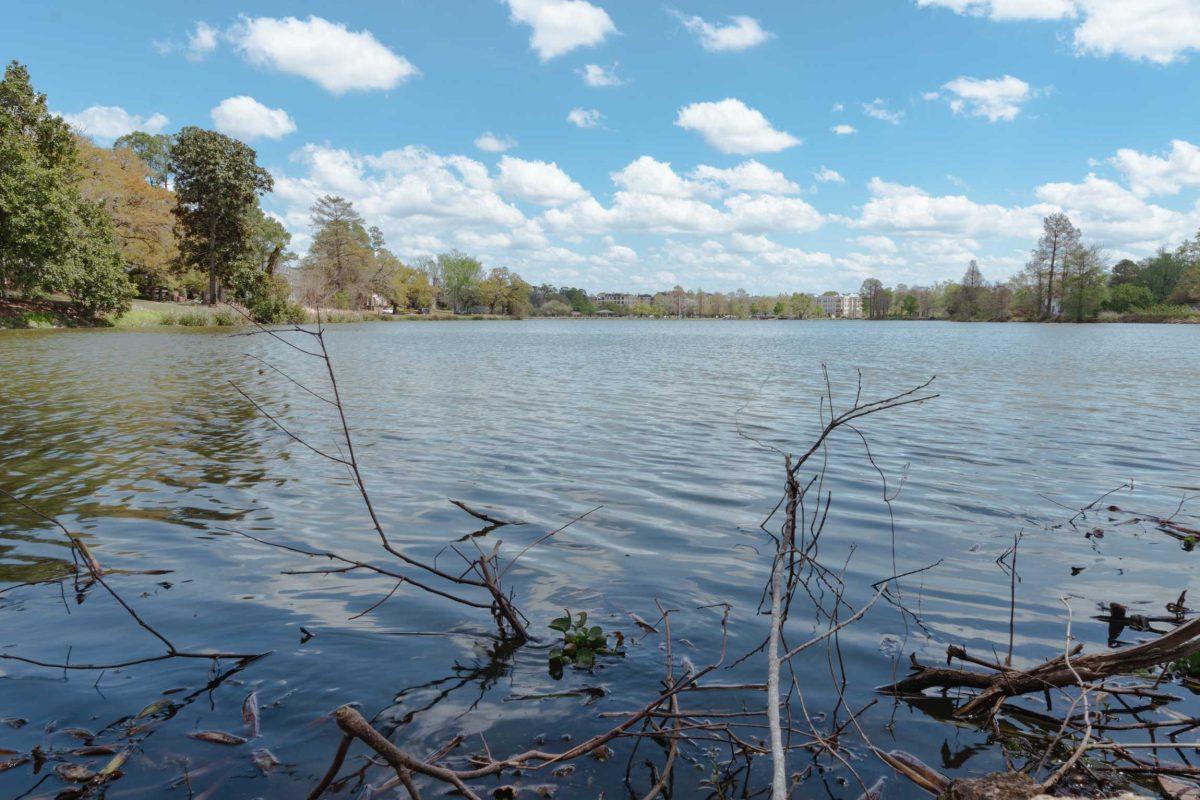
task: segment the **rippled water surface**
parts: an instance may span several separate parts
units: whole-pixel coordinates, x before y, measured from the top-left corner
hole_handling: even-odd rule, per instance
[[[766,636],[757,606],[769,566],[769,541],[757,527],[782,492],[781,459],[737,431],[784,450],[804,450],[817,431],[825,362],[839,403],[850,403],[860,369],[867,397],[889,395],[935,375],[938,398],[862,424],[887,488],[852,431],[832,443],[825,486],[833,495],[820,556],[846,576],[852,606],[868,600],[873,581],[940,561],[939,567],[904,580],[901,594],[920,622],[883,603],[841,636],[850,705],[860,709],[916,654],[937,663],[951,642],[984,654],[1008,648],[1010,579],[994,562],[1023,529],[1016,613],[1015,659],[1024,664],[1061,652],[1069,602],[1076,636],[1093,649],[1107,642],[1099,604],[1115,600],[1152,614],[1187,588],[1200,598],[1196,553],[1152,528],[1111,525],[1098,510],[1069,526],[1075,510],[1127,480],[1135,486],[1105,501],[1166,516],[1200,486],[1200,328],[1189,326],[960,325],[936,323],[531,321],[334,326],[327,334],[368,487],[387,530],[407,551],[453,569],[463,562],[446,546],[482,526],[446,501],[451,497],[526,521],[461,543],[512,552],[592,508],[599,508],[525,556],[506,578],[537,633],[565,606],[636,639],[629,612],[654,620],[656,599],[671,610],[676,656],[704,666],[720,649],[720,603],[731,603],[729,652],[741,654]],[[355,619],[394,587],[388,578],[306,572],[327,564],[255,543],[230,531],[310,549],[331,549],[385,563],[347,472],[289,440],[230,386],[233,380],[313,445],[336,453],[336,412],[245,354],[260,356],[324,392],[320,363],[268,339],[183,331],[0,333],[0,486],[84,535],[118,591],[181,649],[271,653],[229,676],[200,661],[175,660],[95,673],[0,661],[0,717],[28,719],[20,729],[0,725],[0,749],[74,747],[68,728],[102,729],[166,696],[174,702],[172,719],[154,728],[108,797],[298,797],[310,790],[329,763],[339,735],[324,713],[354,701],[409,750],[430,752],[458,733],[498,754],[598,732],[614,724],[601,713],[635,708],[658,691],[663,659],[659,636],[646,637],[591,673],[571,670],[557,683],[548,674],[545,644],[498,653],[487,616],[404,587],[378,609]],[[72,556],[50,524],[0,499],[0,653],[77,666],[156,655],[162,647],[95,587],[77,595],[68,576]],[[865,731],[881,746],[903,748],[952,775],[1002,767],[984,732],[942,723],[940,702],[895,705],[885,697],[862,716]],[[627,740],[608,764],[584,759],[570,778],[529,777],[561,785],[559,797],[623,797]],[[795,665],[810,713],[830,713],[838,702],[824,650]],[[197,730],[241,731],[241,701],[255,690],[262,706],[262,739],[236,748],[198,742],[186,735]],[[53,796],[63,785],[26,765],[0,773],[0,796]],[[728,749],[686,749],[675,796],[704,796],[698,786]],[[857,798],[862,788],[838,768],[809,778],[800,796]],[[762,708],[761,694],[690,699],[711,709]],[[760,660],[720,673],[720,682],[761,682]],[[249,758],[252,748],[267,747],[283,764],[264,777]],[[796,642],[816,628],[811,612],[801,607],[790,624]],[[644,757],[663,758],[651,745],[633,763],[638,788],[649,786]],[[865,756],[854,766],[870,781],[886,770]],[[916,789],[893,782],[889,797],[920,796]]]

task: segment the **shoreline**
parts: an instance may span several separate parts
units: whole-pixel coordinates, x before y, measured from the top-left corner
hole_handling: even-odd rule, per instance
[[[248,324],[227,308],[136,300],[132,309],[116,319],[86,319],[74,312],[68,303],[55,299],[33,301],[8,299],[0,302],[0,331],[21,330],[103,329],[129,331],[159,331],[178,327],[202,330],[244,327]],[[925,323],[931,322],[1012,324],[1035,323],[1071,325],[1104,324],[1200,324],[1200,312],[1189,315],[1154,315],[1132,311],[1081,322],[1058,320],[955,320],[947,318],[918,318],[890,317],[879,320],[860,318],[722,317],[653,317],[610,315],[538,316],[520,317],[492,314],[456,314],[445,312],[426,314],[394,314],[382,312],[321,309],[322,323],[331,324],[371,322],[539,321],[544,320],[639,320],[664,322],[706,320],[717,321],[770,322],[888,322]],[[297,324],[316,323],[316,309],[305,309],[307,319]]]

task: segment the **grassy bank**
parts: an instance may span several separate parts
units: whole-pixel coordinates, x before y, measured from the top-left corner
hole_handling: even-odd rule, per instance
[[[115,317],[91,319],[79,314],[66,300],[57,298],[0,300],[0,328],[17,329],[40,329],[86,327],[107,327],[131,330],[171,327],[232,327],[248,324],[237,312],[225,306],[210,307],[196,304],[135,300],[130,311]],[[447,312],[420,315],[322,309],[320,315],[322,321],[330,324],[375,321],[509,320],[508,316],[483,314],[459,315]],[[305,309],[306,323],[316,322],[316,310]]]

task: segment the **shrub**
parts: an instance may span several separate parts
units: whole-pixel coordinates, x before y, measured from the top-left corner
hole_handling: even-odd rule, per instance
[[[199,327],[207,326],[209,323],[208,315],[202,312],[196,311],[190,311],[182,313],[178,316],[177,321],[180,326]]]
[[[1154,305],[1154,295],[1146,286],[1124,283],[1113,287],[1102,305],[1102,309],[1118,312],[1125,312],[1135,308],[1146,308]]]
[[[1190,306],[1161,304],[1157,304],[1149,307],[1133,309],[1122,317],[1127,321],[1140,322],[1158,322],[1172,320],[1183,320],[1200,316]]]
[[[227,309],[222,309],[215,312],[211,315],[211,323],[222,327],[235,326],[241,318],[233,312]]]

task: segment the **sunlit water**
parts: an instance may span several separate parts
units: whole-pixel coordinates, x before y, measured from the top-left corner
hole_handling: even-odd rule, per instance
[[[1021,530],[1015,660],[1027,664],[1062,651],[1069,602],[1076,636],[1094,650],[1107,642],[1099,604],[1115,600],[1152,615],[1187,588],[1200,600],[1195,554],[1151,528],[1112,525],[1101,540],[1084,534],[1108,523],[1100,512],[1066,526],[1075,510],[1126,480],[1136,485],[1107,501],[1166,516],[1200,486],[1200,329],[1192,326],[1068,326],[911,323],[531,321],[334,326],[327,334],[368,487],[389,534],[409,552],[453,569],[463,562],[446,546],[482,525],[447,502],[452,497],[528,522],[461,543],[511,552],[590,509],[601,507],[525,556],[506,578],[537,634],[564,608],[583,610],[606,629],[640,637],[627,612],[654,621],[656,600],[671,610],[675,657],[702,666],[717,658],[721,603],[730,603],[729,652],[739,656],[766,637],[766,618],[756,611],[769,566],[770,541],[757,527],[782,492],[782,459],[737,431],[784,450],[804,451],[820,425],[821,363],[828,364],[838,407],[851,403],[859,369],[867,399],[892,394],[936,375],[937,399],[865,421],[862,427],[887,488],[852,431],[832,442],[826,486],[833,498],[821,550],[823,562],[846,573],[848,603],[861,605],[881,577],[942,563],[901,583],[901,597],[920,622],[883,603],[840,636],[851,707],[860,708],[916,654],[928,663],[941,661],[950,642],[986,655],[1008,649],[1010,578],[994,563]],[[495,755],[527,749],[543,736],[550,750],[612,726],[600,713],[636,708],[661,689],[662,637],[650,635],[590,673],[571,670],[557,683],[548,674],[546,642],[494,659],[489,617],[404,587],[373,613],[351,620],[393,588],[387,577],[282,573],[327,565],[230,534],[235,529],[274,541],[386,562],[346,471],[290,441],[229,386],[233,380],[313,445],[337,453],[336,412],[244,354],[260,355],[324,393],[322,363],[268,339],[207,333],[86,331],[0,334],[0,486],[85,535],[116,589],[181,649],[271,653],[213,686],[206,662],[178,660],[95,673],[0,662],[0,717],[29,719],[19,730],[0,725],[0,747],[23,752],[76,746],[64,728],[100,730],[168,695],[179,707],[145,741],[107,797],[195,796],[302,797],[325,770],[340,737],[325,713],[355,701],[405,748],[424,754],[460,732],[469,737],[461,755],[488,746]],[[0,501],[0,652],[55,662],[102,663],[155,655],[163,649],[95,586],[81,603],[70,582],[7,587],[66,576],[71,556],[53,527],[8,501]],[[903,748],[952,775],[984,772],[1004,766],[987,733],[941,723],[936,701],[923,710],[882,697],[861,719],[877,746]],[[559,797],[625,797],[626,739],[607,764],[583,758],[568,779],[535,772],[523,782],[560,784]],[[810,713],[831,713],[837,701],[826,652],[817,647],[795,665]],[[193,730],[242,731],[240,703],[254,689],[263,707],[261,739],[237,748],[188,739]],[[711,749],[683,748],[675,796],[693,796],[729,748],[711,742]],[[63,786],[27,765],[0,773],[0,796],[51,796]],[[802,796],[858,797],[862,787],[841,767],[809,776]],[[689,698],[695,709],[762,708],[761,693]],[[887,772],[848,732],[855,767],[867,782]],[[796,643],[816,629],[811,609],[798,599],[788,635]],[[721,683],[764,681],[761,658],[714,677]],[[648,789],[647,756],[661,764],[662,749],[649,743],[634,762],[635,788]],[[283,764],[264,777],[250,760],[255,747],[267,747]],[[914,787],[892,780],[889,797],[921,796]],[[603,699],[569,692],[599,686]],[[791,769],[801,773],[809,762],[797,752]]]

